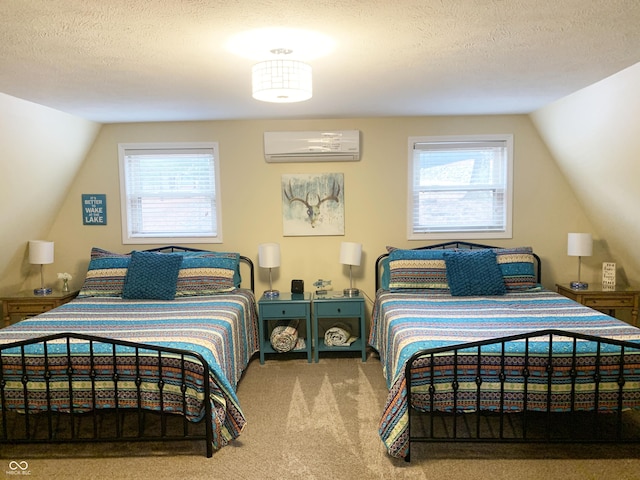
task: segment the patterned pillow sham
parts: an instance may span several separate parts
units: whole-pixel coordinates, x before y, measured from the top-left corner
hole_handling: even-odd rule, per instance
[[[94,247],[91,251],[90,261],[84,283],[77,297],[121,297],[125,279],[131,256],[130,254],[117,254],[100,248]]]
[[[231,291],[240,286],[241,280],[239,269],[239,254],[223,252],[182,252],[183,260],[178,277],[176,293],[176,297],[208,295],[219,292]]]
[[[394,291],[413,289],[449,289],[447,281],[446,270],[444,258],[444,250],[410,250],[396,249],[390,252],[388,259],[389,279],[389,290]]]
[[[492,250],[496,253],[496,258],[497,262],[500,267],[507,291],[520,291],[540,288],[537,282],[535,263],[533,255],[533,251],[531,247],[517,247],[513,248],[497,248]]]
[[[443,259],[444,252],[453,250],[407,250],[391,247],[386,247],[390,255],[381,261],[382,272],[381,279],[381,288],[387,290],[420,289],[449,289],[446,272],[446,266]],[[541,287],[537,282],[535,263],[532,247],[515,247],[511,248],[492,248],[496,255],[496,260],[500,268],[507,291],[519,291],[536,290]],[[397,262],[392,265],[392,261]]]
[[[452,296],[488,296],[503,295],[507,292],[501,270],[496,259],[496,253],[489,249],[480,249],[478,250],[455,250],[445,251],[444,256],[447,272],[447,278]]]
[[[177,252],[183,259],[176,286],[176,297],[209,295],[214,293],[229,291],[240,286],[241,280],[239,269],[239,254],[231,252]],[[95,247],[91,250],[91,258],[84,284],[79,293],[78,297],[122,297],[124,283],[132,254],[119,254]]]

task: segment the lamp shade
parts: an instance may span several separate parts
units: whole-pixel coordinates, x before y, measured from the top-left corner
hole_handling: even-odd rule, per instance
[[[252,92],[253,98],[262,101],[280,103],[290,103],[308,100],[312,97],[312,73],[311,66],[303,62],[295,60],[269,60],[255,64],[252,69]]]
[[[29,264],[50,264],[54,262],[54,242],[36,240],[34,241],[29,241]]]
[[[568,233],[568,241],[567,252],[569,256],[591,256],[592,254],[593,244],[592,235],[589,233]]]
[[[274,268],[280,266],[280,245],[277,243],[264,243],[259,245],[259,249],[258,253],[259,259],[259,266],[263,268]]]
[[[359,266],[361,262],[362,244],[353,242],[342,242],[340,252],[340,263],[347,265]]]

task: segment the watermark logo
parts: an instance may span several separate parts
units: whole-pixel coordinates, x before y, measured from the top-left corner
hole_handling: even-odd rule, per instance
[[[29,469],[29,465],[27,461],[19,461],[11,460],[8,465],[9,470],[5,472],[7,475],[31,475],[31,471]]]

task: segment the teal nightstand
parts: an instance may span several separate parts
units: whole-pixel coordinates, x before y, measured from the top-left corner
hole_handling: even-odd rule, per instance
[[[314,296],[313,303],[313,332],[316,343],[315,354],[315,361],[318,362],[319,352],[333,352],[360,351],[364,363],[366,359],[366,346],[365,307],[363,294],[352,297],[338,296],[334,293],[326,296]],[[351,333],[358,338],[350,346],[330,346],[325,344],[325,332],[337,323],[352,323],[356,327]],[[349,318],[351,322],[346,322]]]
[[[300,294],[280,293],[279,297],[273,298],[261,297],[258,302],[260,349],[260,363],[264,365],[264,358],[265,354],[274,353],[279,353],[272,347],[270,337],[272,331],[278,321],[299,319],[305,321],[303,335],[306,331],[305,349],[295,350],[287,353],[306,353],[308,362],[312,363],[312,340],[311,317],[311,293],[306,293]],[[299,334],[302,330],[302,322],[298,328]]]

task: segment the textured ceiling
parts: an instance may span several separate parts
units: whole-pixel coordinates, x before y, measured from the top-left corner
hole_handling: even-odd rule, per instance
[[[528,113],[640,61],[640,0],[319,0],[312,2],[293,0],[4,0],[0,2],[0,92],[103,123],[141,121],[266,118],[303,118],[416,115]],[[305,28],[330,36],[337,44],[332,54],[309,61],[314,70],[314,94],[311,100],[297,104],[268,104],[251,99],[250,70],[254,61],[231,54],[224,46],[234,34],[251,29],[274,26]]]

